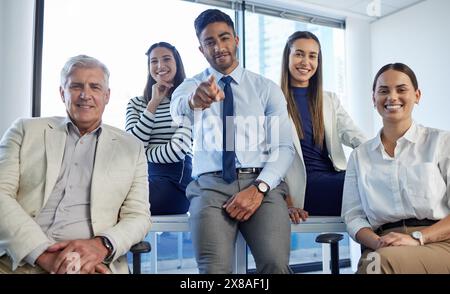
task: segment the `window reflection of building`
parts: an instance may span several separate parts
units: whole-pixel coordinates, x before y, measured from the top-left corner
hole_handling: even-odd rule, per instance
[[[294,31],[309,31],[315,34],[321,40],[323,60],[324,88],[339,94],[345,94],[344,42],[344,30],[305,23],[247,12],[246,17],[246,67],[251,70],[267,77],[278,83],[280,79],[281,63],[282,52],[287,39]]]

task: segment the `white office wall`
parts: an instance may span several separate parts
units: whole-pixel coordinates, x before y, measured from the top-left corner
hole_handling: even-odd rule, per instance
[[[422,93],[422,99],[414,111],[413,116],[416,121],[427,126],[450,130],[450,88],[448,88],[450,81],[450,36],[448,31],[450,27],[450,0],[427,0],[407,9],[375,22],[372,25],[372,50],[373,76],[383,64],[394,62],[403,62],[412,68],[416,74]],[[378,114],[374,123],[379,128],[380,122]]]
[[[346,58],[347,80],[347,89],[348,97],[344,102],[347,110],[355,122],[368,137],[374,136],[373,119],[374,114],[371,99],[371,89],[370,91],[372,65],[371,64],[371,41],[370,34],[371,32],[370,23],[366,20],[350,17],[346,18]]]
[[[0,106],[0,138],[16,117],[31,117],[32,84],[33,52],[34,5],[34,1],[26,0],[0,0]]]
[[[371,79],[371,37],[370,39],[371,27],[369,21],[360,18],[350,17],[346,17],[346,53],[347,97],[343,101],[345,107],[348,112],[356,124],[357,124],[367,137],[373,137],[375,133],[373,122],[374,112],[371,101],[371,91],[370,87]],[[350,253],[351,267],[353,271],[357,271],[357,264],[361,255],[360,246],[356,243],[350,240]],[[351,148],[345,148],[347,155],[351,152]]]

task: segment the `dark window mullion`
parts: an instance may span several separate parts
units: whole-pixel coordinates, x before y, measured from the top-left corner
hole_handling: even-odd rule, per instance
[[[33,69],[33,77],[32,100],[32,117],[40,117],[41,113],[41,96],[42,60],[43,38],[44,12],[44,0],[35,0],[35,19],[34,28]]]

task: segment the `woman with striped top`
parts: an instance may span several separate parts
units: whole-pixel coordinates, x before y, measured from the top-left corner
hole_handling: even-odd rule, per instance
[[[170,99],[175,88],[183,82],[185,75],[183,64],[180,55],[175,47],[165,42],[160,42],[152,45],[146,53],[148,57],[148,76],[143,96],[131,98],[128,104],[126,116],[126,130],[141,140],[145,146],[148,163],[149,184],[151,211],[152,215],[179,214],[188,212],[189,202],[185,195],[185,190],[191,179],[192,164],[191,157],[191,126],[176,125],[173,121],[170,114]]]

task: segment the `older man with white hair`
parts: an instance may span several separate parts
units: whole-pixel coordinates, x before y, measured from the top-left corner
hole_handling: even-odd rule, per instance
[[[0,273],[68,273],[72,272],[91,273],[128,273],[125,255],[131,246],[144,238],[150,227],[147,175],[147,164],[142,143],[125,132],[102,123],[102,115],[110,97],[109,72],[105,65],[96,59],[85,55],[69,58],[61,73],[60,96],[66,107],[68,117],[18,119],[4,135],[0,143],[0,239],[4,244],[5,249],[0,251]]]

